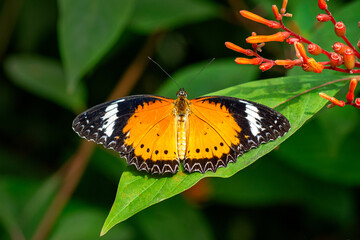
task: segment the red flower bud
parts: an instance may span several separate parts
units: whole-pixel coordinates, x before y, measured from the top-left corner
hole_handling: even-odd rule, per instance
[[[340,101],[333,97],[331,97],[326,94],[321,92],[320,94],[319,92],[320,97],[322,97],[329,101],[331,101],[331,103],[338,106],[343,107],[345,106],[345,102],[340,100]]]
[[[283,2],[282,7],[280,11],[281,11],[281,14],[285,14],[286,10],[286,5],[287,7],[288,0],[283,0]]]
[[[307,61],[309,58],[306,53],[305,49],[302,43],[298,42],[295,42],[294,45],[296,51],[296,55],[303,63],[307,63]]]
[[[302,65],[302,61],[299,59],[292,60],[288,59],[284,60],[275,60],[275,64],[277,65],[281,65],[285,67],[283,68],[289,69],[293,68],[295,66],[300,66]]]
[[[235,51],[239,52],[248,56],[253,56],[254,54],[254,52],[252,50],[248,49],[244,49],[239,46],[236,45],[230,42],[225,42],[225,46],[230,49]]]
[[[360,98],[356,98],[355,103],[357,106],[360,106]]]
[[[360,39],[357,44],[357,45],[360,50]]]
[[[288,59],[286,60],[275,60],[275,64],[278,65],[293,65],[293,60]]]
[[[335,52],[342,55],[345,50],[349,48],[348,46],[344,44],[339,42],[335,42],[332,47]]]
[[[343,56],[344,66],[349,70],[353,69],[355,66],[355,55],[352,49],[349,48],[344,51]]]
[[[330,55],[330,65],[333,69],[334,68],[341,65],[343,62],[343,57],[339,54],[332,52]]]
[[[290,67],[297,65],[297,66],[302,64],[302,62],[298,59],[293,60],[287,59],[285,60],[275,60],[275,64],[277,65],[281,65],[285,67],[286,68],[292,66]]]
[[[269,70],[274,64],[270,62],[265,62],[267,63],[262,63],[259,67],[260,70],[265,71]]]
[[[330,20],[331,18],[329,15],[325,14],[320,14],[317,16],[317,20],[320,22],[326,22]]]
[[[300,40],[298,38],[294,37],[289,37],[291,38],[287,38],[286,41],[287,43],[291,45],[295,43],[295,42],[299,42]]]
[[[314,43],[310,44],[307,47],[308,52],[313,55],[317,55],[321,54],[322,50],[321,47],[316,44],[312,44]]]
[[[271,28],[279,28],[282,26],[278,22],[265,19],[262,17],[251,12],[245,10],[241,10],[240,13],[242,16],[251,20],[254,21],[264,24]]]
[[[261,35],[251,36],[246,39],[247,42],[250,43],[259,43],[275,41],[282,42],[291,35],[290,34],[289,32],[278,32],[278,33],[270,35]]]
[[[304,63],[303,65],[302,63],[302,69],[306,72],[313,72],[314,69],[308,64]]]
[[[335,25],[335,32],[338,37],[342,37],[344,36],[346,32],[346,28],[344,23],[342,22],[337,22]]]
[[[238,64],[245,64],[258,65],[262,63],[262,59],[260,58],[253,58],[251,59],[238,57],[238,58],[235,59],[235,62]]]
[[[314,58],[309,58],[307,62],[307,64],[311,67],[313,72],[316,73],[321,73],[324,68],[324,66],[320,63],[316,62]]]
[[[272,5],[272,10],[275,16],[275,19],[280,20],[282,19],[282,15],[280,14],[278,9],[276,5]]]
[[[327,5],[326,0],[318,0],[318,5],[321,10],[323,10],[327,9]]]
[[[351,79],[349,87],[349,92],[347,94],[347,101],[348,103],[352,103],[352,102],[354,99],[354,91],[355,89],[357,84],[357,80],[355,79]]]

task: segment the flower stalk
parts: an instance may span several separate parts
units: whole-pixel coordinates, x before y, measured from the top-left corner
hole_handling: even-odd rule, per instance
[[[284,17],[290,17],[293,15],[286,12],[286,7],[289,0],[283,0],[280,11],[276,5],[272,5],[272,11],[276,20],[269,20],[247,10],[241,10],[239,14],[248,19],[263,24],[270,28],[284,30],[271,35],[259,35],[254,32],[245,40],[252,45],[253,50],[248,49],[244,49],[230,42],[225,43],[226,47],[230,49],[241,53],[247,56],[253,56],[256,57],[247,61],[242,58],[236,58],[236,62],[240,64],[249,64],[258,65],[262,71],[266,71],[270,69],[275,65],[282,66],[287,69],[296,66],[301,66],[304,71],[320,73],[325,69],[352,74],[355,73],[360,73],[360,64],[358,61],[360,58],[359,50],[351,44],[346,36],[346,25],[341,21],[336,21],[330,11],[326,0],[318,0],[318,7],[326,13],[319,13],[316,18],[321,23],[331,22],[334,26],[335,37],[343,39],[344,43],[335,40],[332,49],[334,51],[328,51],[317,44],[296,33],[290,29],[286,27],[283,21]],[[263,58],[259,53],[266,42],[284,42],[294,46],[296,53],[298,59],[288,60],[284,60],[278,59],[274,60]],[[323,54],[327,56],[328,61],[321,62],[307,56],[307,52],[312,55],[317,56]],[[360,39],[356,44],[360,50]]]

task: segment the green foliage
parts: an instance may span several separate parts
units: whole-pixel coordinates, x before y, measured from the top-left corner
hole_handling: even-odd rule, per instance
[[[9,57],[5,63],[5,69],[8,75],[14,83],[41,97],[45,98],[76,112],[83,110],[85,106],[85,87],[83,84],[79,84],[77,88],[70,92],[67,90],[64,72],[59,62],[55,60],[33,55],[15,55]]]
[[[147,209],[143,212],[139,214],[137,220],[144,231],[147,239],[154,239],[165,240],[170,238],[176,240],[187,239],[191,240],[204,239],[213,239],[210,228],[205,219],[197,210],[182,198],[178,197],[174,197],[151,208]],[[148,219],[154,219],[150,222]]]
[[[212,2],[206,1],[173,0],[164,6],[164,0],[143,0],[138,5],[137,3],[130,23],[130,28],[136,31],[144,34],[148,34],[159,30],[170,29],[199,21],[201,21],[219,16],[220,8]]]
[[[105,2],[106,4],[99,0],[81,0],[75,1],[63,0],[59,0],[60,17],[59,18],[59,33],[60,49],[63,60],[68,82],[69,90],[72,91],[77,85],[79,81],[90,69],[94,67],[111,47],[119,37],[121,33],[124,29],[130,16],[133,4],[133,0],[126,0],[118,1],[114,0]]]
[[[89,106],[105,101],[123,74],[132,66],[132,73],[140,74],[139,82],[131,89],[131,94],[146,93],[174,97],[179,87],[151,62],[144,71],[141,64],[130,65],[141,55],[149,38],[160,32],[166,37],[157,39],[151,50],[151,57],[170,73],[181,87],[186,87],[190,98],[208,94],[224,95],[248,99],[273,107],[288,117],[293,128],[285,136],[246,153],[236,163],[215,172],[186,174],[181,168],[178,174],[160,178],[137,172],[114,152],[97,147],[91,156],[84,175],[70,200],[63,209],[55,225],[50,228],[46,239],[99,239],[100,232],[104,239],[287,239],[291,236],[306,236],[313,239],[356,239],[359,212],[358,193],[360,166],[357,149],[360,133],[359,126],[360,112],[352,107],[324,109],[326,101],[317,95],[321,91],[344,101],[348,86],[345,82],[328,85],[299,96],[278,106],[282,102],[315,86],[349,76],[324,70],[323,74],[305,74],[299,67],[287,72],[278,72],[279,67],[261,74],[257,66],[239,66],[232,61],[238,54],[225,48],[224,42],[228,40],[248,48],[244,39],[254,31],[263,34],[262,24],[256,24],[257,29],[251,29],[233,16],[240,10],[226,2],[203,0],[125,0],[121,1],[79,0],[37,0],[29,1],[2,1],[0,16],[0,39],[11,39],[7,45],[5,41],[0,41],[1,58],[0,109],[0,239],[32,239],[60,188],[73,156],[81,156],[78,150],[80,138],[71,130],[71,123],[75,115]],[[330,23],[314,24],[316,14],[320,13],[316,1],[308,0],[300,2],[289,0],[288,9],[295,16],[285,20],[291,28],[297,22],[301,32],[318,44],[328,46],[337,40]],[[349,39],[355,46],[359,38],[358,23],[359,1],[337,1],[328,3],[336,19],[345,22]],[[196,204],[193,198],[184,199],[181,193],[195,185],[198,181],[205,178],[209,191],[204,204]],[[281,2],[252,0],[248,2],[249,10],[257,9],[272,20],[271,3],[280,6]],[[284,52],[281,43],[273,45],[282,51],[265,52],[269,45],[264,47],[264,54],[272,55]],[[198,75],[200,71],[213,57],[217,58]],[[285,55],[293,56],[292,50]],[[274,55],[270,59],[282,58]]]

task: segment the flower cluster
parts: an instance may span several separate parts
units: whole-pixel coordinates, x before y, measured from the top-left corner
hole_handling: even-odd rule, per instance
[[[354,97],[355,99],[354,93],[358,80],[354,78],[352,79],[351,79],[348,92],[346,98],[347,101],[345,102],[341,100],[336,99],[335,97],[331,97],[324,93],[319,93],[320,96],[331,102],[332,103],[327,106],[329,108],[336,106],[344,107],[346,105],[354,106],[355,107],[359,109],[360,109],[360,98],[356,98],[354,103]]]
[[[316,19],[320,22],[333,22],[335,34],[342,39],[346,43],[336,42],[332,45],[333,51],[331,52],[324,50],[318,45],[291,30],[284,25],[283,20],[284,17],[292,17],[292,14],[286,12],[286,8],[288,0],[283,0],[282,8],[279,10],[277,6],[273,4],[272,9],[276,20],[269,20],[246,10],[239,11],[241,15],[246,18],[265,25],[271,28],[283,30],[271,35],[258,35],[254,32],[245,40],[252,45],[252,49],[245,49],[230,42],[225,43],[226,47],[230,49],[241,53],[251,58],[238,57],[234,61],[239,64],[249,64],[258,65],[262,71],[268,70],[275,65],[279,65],[288,69],[297,66],[301,66],[304,71],[320,73],[325,69],[348,73],[360,73],[360,63],[356,61],[360,58],[360,53],[349,41],[345,34],[346,30],[345,24],[340,21],[336,21],[329,10],[325,0],[318,0],[318,5],[320,9],[325,11],[327,14],[319,14]],[[294,45],[296,52],[297,59],[273,60],[262,57],[259,53],[266,42],[275,42],[273,41],[282,42],[286,41],[289,45]],[[328,57],[329,61],[323,62],[318,62],[313,58],[307,56],[307,52],[313,56],[323,54]],[[356,44],[360,49],[360,41]],[[306,50],[304,44],[308,45]]]

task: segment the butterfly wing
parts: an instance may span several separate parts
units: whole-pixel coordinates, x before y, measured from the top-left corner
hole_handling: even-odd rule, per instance
[[[197,98],[190,101],[190,107],[188,139],[186,157],[184,161],[184,168],[189,172],[198,171],[204,173],[209,170],[214,172],[220,167],[226,167],[229,162],[235,162],[238,156],[249,150],[269,141],[274,140],[288,132],[290,128],[290,123],[285,117],[276,111],[266,106],[250,101],[228,97],[219,97],[215,96]]]
[[[141,95],[122,98],[98,105],[77,116],[73,122],[73,129],[79,136],[103,145],[107,148],[113,149],[118,152],[127,159],[128,164],[135,165],[138,170],[143,170],[153,173],[177,172],[179,163],[176,152],[176,141],[175,119],[173,115],[174,104],[174,100],[167,98],[149,95]]]

